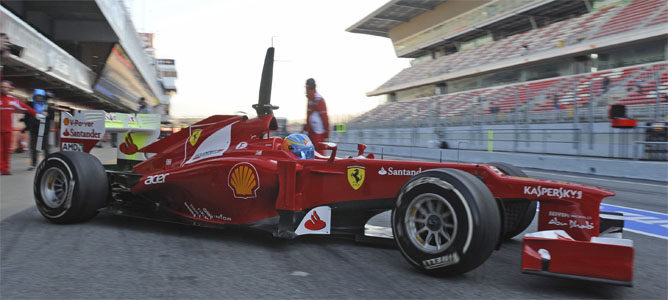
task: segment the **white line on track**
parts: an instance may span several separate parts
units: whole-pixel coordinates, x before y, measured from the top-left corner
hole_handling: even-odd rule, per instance
[[[624,229],[623,227],[623,231],[627,231],[643,235],[654,237],[666,240],[668,240],[668,237],[654,234],[641,231],[630,229],[625,227]]]
[[[529,170],[524,170],[527,172],[533,173],[544,174],[555,176],[569,177],[574,178],[580,178],[590,180],[595,180],[607,182],[614,182],[630,184],[637,185],[643,185],[655,187],[661,187],[668,188],[668,184],[656,184],[644,183],[625,181],[610,179],[603,179],[583,176],[567,175],[556,173],[545,172]]]
[[[662,215],[667,216],[668,216],[668,214],[662,212],[658,212],[646,210],[635,208],[627,207],[616,205],[605,203],[600,203],[603,205],[610,206],[618,208],[640,211],[645,212]]]

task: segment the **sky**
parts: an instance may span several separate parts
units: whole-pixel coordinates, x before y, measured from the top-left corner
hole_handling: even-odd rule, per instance
[[[389,1],[387,0],[340,0],[336,1],[314,0],[267,1],[263,0],[126,0],[138,31],[156,33],[154,43],[157,58],[175,58],[178,75],[176,83],[178,93],[171,100],[170,115],[178,117],[204,117],[214,114],[233,114],[239,111],[255,116],[251,105],[257,102],[262,65],[267,47],[273,45],[276,49],[271,103],[281,108],[274,113],[278,117],[287,117],[289,121],[304,120],[306,112],[305,80],[312,77],[316,80],[318,92],[325,98],[330,118],[334,120],[368,111],[385,100],[385,96],[367,97],[365,93],[375,89],[403,69],[409,66],[409,60],[397,58],[389,38],[350,33],[344,30]]]

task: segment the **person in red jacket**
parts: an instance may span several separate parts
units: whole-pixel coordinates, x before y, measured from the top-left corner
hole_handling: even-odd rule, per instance
[[[10,150],[12,139],[13,129],[12,124],[13,120],[12,115],[15,111],[26,111],[32,115],[41,117],[37,112],[21,101],[7,93],[13,88],[11,82],[7,81],[2,81],[0,91],[0,173],[3,175],[11,175],[10,170]]]
[[[324,98],[317,92],[315,80],[313,78],[309,78],[306,82],[307,109],[307,115],[306,122],[304,129],[314,145],[319,142],[323,142],[329,138],[329,123],[327,114],[327,110]],[[322,152],[318,151],[320,154],[324,154]]]

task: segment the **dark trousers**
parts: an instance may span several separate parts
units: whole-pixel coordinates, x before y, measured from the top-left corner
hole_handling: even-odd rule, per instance
[[[37,160],[37,153],[36,149],[37,147],[38,131],[36,130],[31,130],[30,133],[30,146],[31,162],[31,166],[36,166]],[[45,128],[44,137],[43,135],[42,144],[42,150],[44,154],[44,158],[45,157],[49,154],[48,143],[48,128]]]

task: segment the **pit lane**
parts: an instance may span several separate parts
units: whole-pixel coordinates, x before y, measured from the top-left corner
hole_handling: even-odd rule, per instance
[[[628,288],[571,280],[524,275],[520,273],[521,239],[517,238],[505,244],[480,267],[462,276],[439,278],[426,276],[413,270],[396,249],[357,243],[349,239],[325,237],[304,237],[290,241],[274,239],[267,233],[236,229],[215,230],[102,214],[87,223],[71,225],[53,225],[44,220],[34,207],[32,195],[32,172],[24,171],[27,166],[24,156],[14,155],[13,164],[14,175],[0,177],[0,298],[277,298],[508,298],[630,298],[667,299],[668,240],[625,231],[625,237],[635,240],[634,288]],[[665,213],[668,196],[665,184],[533,170],[526,170],[531,176],[593,184],[614,190],[618,195],[605,201],[610,204]],[[378,225],[388,221],[386,215],[373,220]]]

